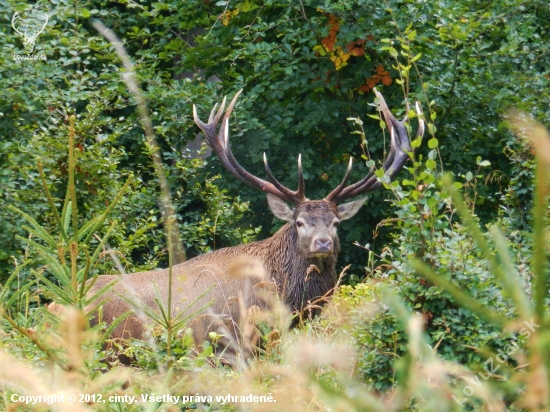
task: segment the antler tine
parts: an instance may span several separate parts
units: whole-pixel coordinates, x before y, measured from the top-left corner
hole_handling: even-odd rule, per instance
[[[223,113],[225,107],[226,101],[226,97],[224,97],[220,107],[216,114],[216,112],[219,103],[216,103],[210,113],[208,121],[208,125],[201,121],[197,114],[196,107],[193,103],[193,117],[196,124],[204,131],[204,128],[208,128],[210,124],[217,125]]]
[[[301,202],[302,201],[306,200],[305,195],[305,183],[303,173],[301,157],[301,154],[299,154],[297,164],[298,162],[298,189],[296,193]]]
[[[291,191],[277,182],[267,167],[268,173],[272,182],[268,182],[253,175],[246,171],[236,160],[231,150],[229,142],[229,119],[238,98],[242,91],[241,89],[231,101],[223,118],[219,133],[216,133],[216,128],[225,108],[225,98],[216,113],[217,105],[215,106],[210,115],[208,124],[203,123],[198,117],[195,105],[193,105],[193,114],[195,122],[204,133],[208,144],[217,155],[223,167],[240,180],[252,187],[258,188],[279,198],[280,199],[291,203],[298,204],[304,200],[303,191],[303,176],[300,170],[301,181],[297,192]],[[300,164],[298,169],[302,170]]]
[[[200,129],[204,131],[204,129],[208,127],[205,123],[202,122],[198,116],[195,104],[193,104],[193,117],[195,122]]]
[[[46,18],[44,25],[42,27],[41,31],[44,30],[44,29],[48,23],[49,19],[49,17],[47,13],[44,13],[44,15]]]
[[[382,112],[386,123],[390,131],[391,147],[382,167],[389,179],[392,179],[402,168],[409,157],[408,153],[412,151],[408,135],[404,123],[399,121],[393,116],[386,103],[382,95],[375,89],[374,90],[376,95],[379,99]],[[337,203],[364,193],[370,192],[375,190],[382,186],[382,183],[375,175],[372,168],[367,175],[361,180],[345,188],[338,187],[326,198]],[[422,119],[422,114],[418,103],[416,104],[417,112],[419,115],[419,127],[417,135],[422,136],[424,132],[424,123]],[[336,194],[332,194],[338,189],[340,190]]]
[[[235,104],[243,89],[240,89],[237,93],[232,100],[228,107],[224,117],[221,124],[220,133],[217,138],[219,142],[223,147],[227,146],[227,142],[229,133],[228,125],[230,116]],[[212,119],[209,119],[209,123],[217,124],[223,113],[225,107],[226,99],[225,95],[222,103],[215,117]],[[211,118],[216,108],[216,105],[211,113]]]
[[[394,122],[399,123],[395,117],[394,117],[386,103],[385,100],[380,92],[375,88],[374,87],[374,91],[376,95],[376,96],[379,100],[381,110],[384,117],[385,122],[387,125],[389,130],[391,131],[394,125]]]
[[[350,157],[348,165],[347,170],[343,179],[339,185],[332,191],[330,192],[328,196],[326,196],[325,200],[330,201],[332,201],[338,197],[338,196],[342,191],[345,187],[349,178],[352,168],[352,157]]]
[[[425,131],[425,123],[423,117],[423,113],[420,106],[419,102],[416,102],[415,105],[417,116],[419,120],[418,128],[417,133],[417,138],[422,137]]]
[[[208,124],[206,124],[199,119],[197,112],[196,107],[193,103],[193,114],[194,120],[198,127],[204,132],[207,143],[217,155],[222,163],[232,174],[236,175],[236,170],[229,170],[231,166],[230,162],[229,162],[225,153],[224,148],[220,142],[216,133],[217,120],[219,121],[220,116],[212,116],[214,110],[211,113]],[[242,177],[237,177],[241,180],[246,183],[248,183]],[[214,108],[215,109],[217,107],[217,103]]]
[[[288,198],[292,199],[292,203],[298,204],[306,200],[305,193],[305,186],[302,168],[301,159],[301,154],[299,154],[298,159],[298,190],[294,191],[290,190],[284,186],[276,179],[272,173],[268,164],[267,157],[265,152],[263,156],[264,160],[264,164],[266,172],[271,183],[279,190],[285,194]]]
[[[223,112],[223,111],[225,104],[226,99],[225,95],[221,105],[220,109],[217,114],[216,111],[218,107],[218,103],[215,103],[215,104],[209,116],[208,123],[217,122],[221,116],[220,112],[224,113]]]
[[[224,120],[229,119],[237,100],[241,93],[242,93],[243,89],[240,89],[236,94],[229,105],[225,115]]]

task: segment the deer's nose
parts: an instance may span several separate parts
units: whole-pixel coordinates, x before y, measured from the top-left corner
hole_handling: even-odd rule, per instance
[[[322,253],[331,252],[332,248],[332,243],[333,243],[331,239],[316,239],[315,242],[315,248],[316,252]]]

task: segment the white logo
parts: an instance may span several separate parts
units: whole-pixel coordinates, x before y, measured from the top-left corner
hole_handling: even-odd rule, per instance
[[[12,22],[12,26],[15,31],[22,37],[24,47],[27,55],[31,55],[34,49],[36,41],[38,37],[44,30],[47,25],[49,17],[45,12],[41,16],[41,20],[44,21],[41,28],[35,27],[40,23],[40,18],[36,18],[27,20],[24,20],[18,11],[13,15]]]

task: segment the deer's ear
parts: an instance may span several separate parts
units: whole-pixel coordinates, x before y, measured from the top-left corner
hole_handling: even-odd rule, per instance
[[[342,220],[346,220],[352,218],[356,214],[366,201],[367,197],[362,198],[355,201],[342,204],[337,207],[338,217]]]
[[[285,221],[292,221],[294,214],[294,209],[290,208],[285,202],[274,196],[270,194],[267,194],[267,198],[269,206],[271,210],[276,217]]]

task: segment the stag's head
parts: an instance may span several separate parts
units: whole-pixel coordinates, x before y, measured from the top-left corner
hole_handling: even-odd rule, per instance
[[[249,173],[238,163],[232,153],[229,143],[229,118],[242,89],[236,94],[225,113],[220,130],[216,132],[216,126],[225,111],[225,97],[218,111],[216,105],[211,112],[207,125],[198,118],[195,106],[193,106],[194,120],[204,133],[207,142],[217,155],[224,167],[237,178],[248,185],[266,192],[269,206],[275,216],[289,223],[297,231],[299,251],[302,255],[308,257],[327,257],[337,252],[338,241],[337,234],[337,227],[341,220],[351,219],[366,201],[366,197],[346,203],[341,202],[379,188],[384,184],[374,175],[374,167],[362,180],[347,186],[352,166],[351,158],[345,175],[341,183],[322,200],[310,200],[305,197],[305,187],[300,155],[298,158],[298,189],[294,191],[285,187],[275,178],[270,169],[264,152],[264,163],[269,182]],[[375,89],[385,121],[390,131],[391,145],[388,155],[382,166],[388,179],[392,179],[403,167],[412,149],[404,123],[397,120],[391,113],[381,94]],[[424,132],[424,125],[418,103],[416,107],[419,119],[418,136],[422,136]]]
[[[296,230],[298,237],[298,245],[300,253],[306,257],[318,257],[322,258],[327,257],[337,252],[338,243],[337,230],[340,221],[353,217],[364,203],[366,198],[336,206],[335,203],[325,200],[305,200],[292,209],[287,203],[268,193],[267,197],[270,208],[276,217],[289,222]]]

